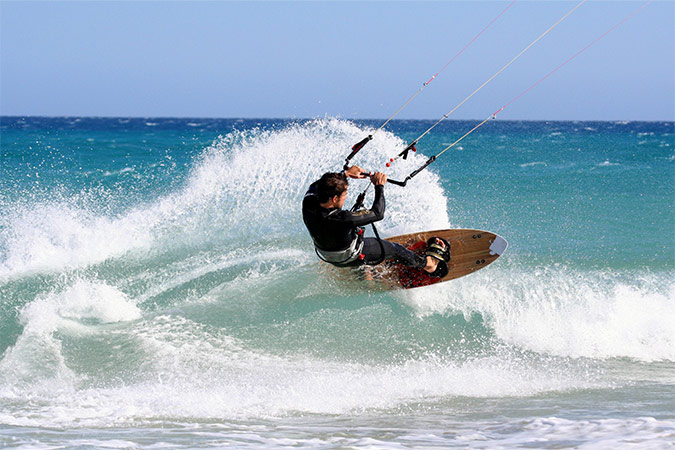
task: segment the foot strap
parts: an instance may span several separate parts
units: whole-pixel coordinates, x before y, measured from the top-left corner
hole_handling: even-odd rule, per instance
[[[441,262],[446,262],[446,263],[450,261],[450,244],[444,239],[435,237],[431,237],[427,242],[427,248],[425,252],[425,256],[429,256],[438,260]],[[440,244],[436,242],[437,239],[441,241],[445,244],[445,248]]]

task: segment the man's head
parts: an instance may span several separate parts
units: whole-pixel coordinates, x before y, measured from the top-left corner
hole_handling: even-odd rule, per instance
[[[347,195],[348,183],[347,179],[343,173],[337,173],[327,172],[320,179],[317,188],[317,193],[320,204],[332,203],[332,206],[342,208],[345,202]]]

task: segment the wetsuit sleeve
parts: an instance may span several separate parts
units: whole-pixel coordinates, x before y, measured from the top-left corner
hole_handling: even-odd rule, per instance
[[[347,211],[343,210],[336,214],[329,216],[327,220],[345,223],[354,226],[362,226],[384,219],[385,207],[384,186],[379,185],[375,187],[375,196],[371,210],[363,210],[356,212]]]

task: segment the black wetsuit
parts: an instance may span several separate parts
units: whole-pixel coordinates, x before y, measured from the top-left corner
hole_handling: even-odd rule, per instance
[[[318,182],[314,182],[309,188],[303,200],[302,210],[304,222],[318,250],[331,251],[338,251],[346,249],[357,239],[362,239],[364,244],[361,253],[365,256],[349,263],[346,265],[376,264],[382,259],[382,248],[384,248],[384,259],[393,259],[410,266],[424,268],[426,264],[426,258],[406,249],[402,246],[385,240],[381,241],[382,247],[376,238],[362,238],[358,228],[383,219],[385,210],[384,186],[375,185],[375,197],[371,209],[353,212],[336,208],[321,208],[317,193]]]

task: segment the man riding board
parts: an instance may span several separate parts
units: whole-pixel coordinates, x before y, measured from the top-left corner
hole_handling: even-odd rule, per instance
[[[450,245],[446,240],[435,237],[427,241],[427,250],[423,256],[409,250],[399,244],[375,238],[364,238],[362,227],[383,219],[385,210],[384,186],[387,180],[386,174],[379,172],[365,174],[359,166],[353,166],[341,173],[328,172],[310,186],[303,200],[303,220],[313,239],[317,254],[322,260],[341,267],[379,264],[383,260],[392,259],[400,263],[427,271],[431,276],[441,278],[448,274],[447,263],[450,259]],[[342,209],[347,198],[348,178],[362,179],[368,176],[375,187],[375,197],[371,208],[353,212]]]

